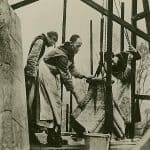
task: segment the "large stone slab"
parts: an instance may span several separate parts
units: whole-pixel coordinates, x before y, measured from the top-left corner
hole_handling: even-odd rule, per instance
[[[2,150],[6,149],[11,150],[28,150],[29,148],[28,132],[27,117],[27,109],[25,93],[24,73],[23,70],[23,56],[21,38],[21,30],[20,21],[19,19],[8,4],[7,0],[0,0],[0,149]]]
[[[94,79],[90,81],[90,82],[88,91],[85,97],[82,101],[82,107],[81,109],[78,105],[76,108],[73,113],[71,120],[72,125],[73,129],[77,132],[84,132],[85,130],[91,133],[103,132],[105,117],[105,103],[104,105],[105,97],[105,81],[101,79]],[[116,102],[114,101],[113,115],[114,119],[113,124],[114,122],[114,131],[116,131],[117,135],[115,136],[123,137],[125,133],[125,124],[123,119],[119,111],[119,109],[117,106]]]

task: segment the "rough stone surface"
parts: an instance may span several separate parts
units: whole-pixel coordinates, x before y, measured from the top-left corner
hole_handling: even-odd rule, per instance
[[[7,0],[0,0],[0,150],[29,150],[28,130],[27,121],[27,113],[25,93],[25,88],[23,68],[23,56],[21,38],[21,28],[19,19],[17,16],[10,7],[7,2]]]

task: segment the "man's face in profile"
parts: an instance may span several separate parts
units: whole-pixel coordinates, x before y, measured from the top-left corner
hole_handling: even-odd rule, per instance
[[[81,38],[79,38],[74,42],[72,44],[72,49],[75,55],[76,54],[77,54],[80,49],[81,45],[82,47],[82,42]]]

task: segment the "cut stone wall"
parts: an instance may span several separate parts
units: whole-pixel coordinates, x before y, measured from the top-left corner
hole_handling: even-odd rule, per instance
[[[27,121],[27,109],[25,93],[24,73],[23,70],[23,55],[21,39],[21,30],[20,21],[18,17],[13,11],[8,4],[7,0],[0,0],[0,150],[29,150],[28,128]]]

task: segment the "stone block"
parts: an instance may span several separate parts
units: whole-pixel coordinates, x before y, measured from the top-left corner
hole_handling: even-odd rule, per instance
[[[8,4],[7,0],[1,0],[0,3],[0,59],[0,96],[1,94],[0,101],[0,149],[17,150],[29,150],[28,126],[27,119],[27,108],[25,92],[24,72],[23,67],[23,54],[22,49],[21,32],[21,28],[20,21],[17,15],[16,15]]]

